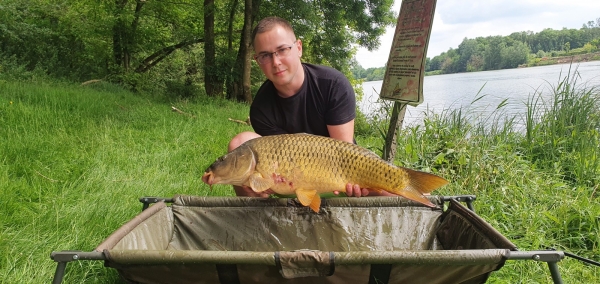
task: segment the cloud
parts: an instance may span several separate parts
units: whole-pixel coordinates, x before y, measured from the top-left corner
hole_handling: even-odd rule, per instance
[[[548,1],[548,3],[544,3],[535,1],[499,1],[497,0],[477,1],[445,0],[438,2],[436,9],[436,16],[442,19],[445,23],[450,25],[459,24],[473,24],[493,21],[498,19],[505,20],[515,18],[531,17],[542,11],[557,11],[559,6]]]

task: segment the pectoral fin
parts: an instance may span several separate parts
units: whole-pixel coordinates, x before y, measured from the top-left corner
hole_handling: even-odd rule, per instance
[[[321,202],[320,196],[318,195],[316,190],[297,189],[295,192],[298,199],[303,206],[309,206],[313,211],[318,213],[319,211],[320,206]]]
[[[271,188],[274,184],[274,181],[270,178],[264,178],[260,173],[256,172],[249,177],[248,184],[249,182],[248,186],[255,192],[262,192],[266,190]]]
[[[321,199],[319,194],[316,194],[309,206],[315,213],[318,213],[320,210]]]

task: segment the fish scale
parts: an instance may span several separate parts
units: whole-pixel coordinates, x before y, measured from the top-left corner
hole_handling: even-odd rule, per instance
[[[207,169],[202,180],[209,184],[228,184],[251,187],[256,193],[270,189],[279,194],[295,194],[303,205],[310,207],[318,213],[321,200],[318,193],[345,191],[346,184],[357,184],[362,188],[378,191],[382,190],[414,200],[428,206],[434,206],[423,194],[428,193],[447,183],[445,179],[432,174],[399,167],[387,162],[369,150],[354,144],[326,137],[307,134],[286,134],[261,137],[250,140],[219,159]]]

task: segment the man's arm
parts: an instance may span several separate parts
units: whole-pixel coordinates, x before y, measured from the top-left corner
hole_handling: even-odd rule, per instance
[[[348,122],[340,125],[327,125],[327,127],[330,137],[333,138],[351,143],[354,143],[354,119],[353,119]]]

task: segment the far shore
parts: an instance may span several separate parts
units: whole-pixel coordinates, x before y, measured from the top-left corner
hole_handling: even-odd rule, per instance
[[[600,61],[600,52],[595,52],[593,53],[579,54],[575,55],[555,57],[544,57],[537,60],[533,63],[522,64],[517,68],[522,68],[540,66],[559,64],[572,63],[586,62],[591,61]]]
[[[522,64],[516,68],[522,68],[542,66],[561,64],[578,63],[583,62],[596,61],[600,61],[600,52],[593,52],[595,53],[580,54],[567,56],[551,57],[544,57],[539,59],[532,63]],[[470,72],[447,73],[441,73],[440,70],[436,70],[432,71],[425,72],[425,76],[441,75],[452,74],[464,73],[468,73]],[[483,71],[472,71],[475,72],[485,72]],[[493,70],[484,70],[487,71],[495,71]],[[500,70],[505,70],[504,68]]]

